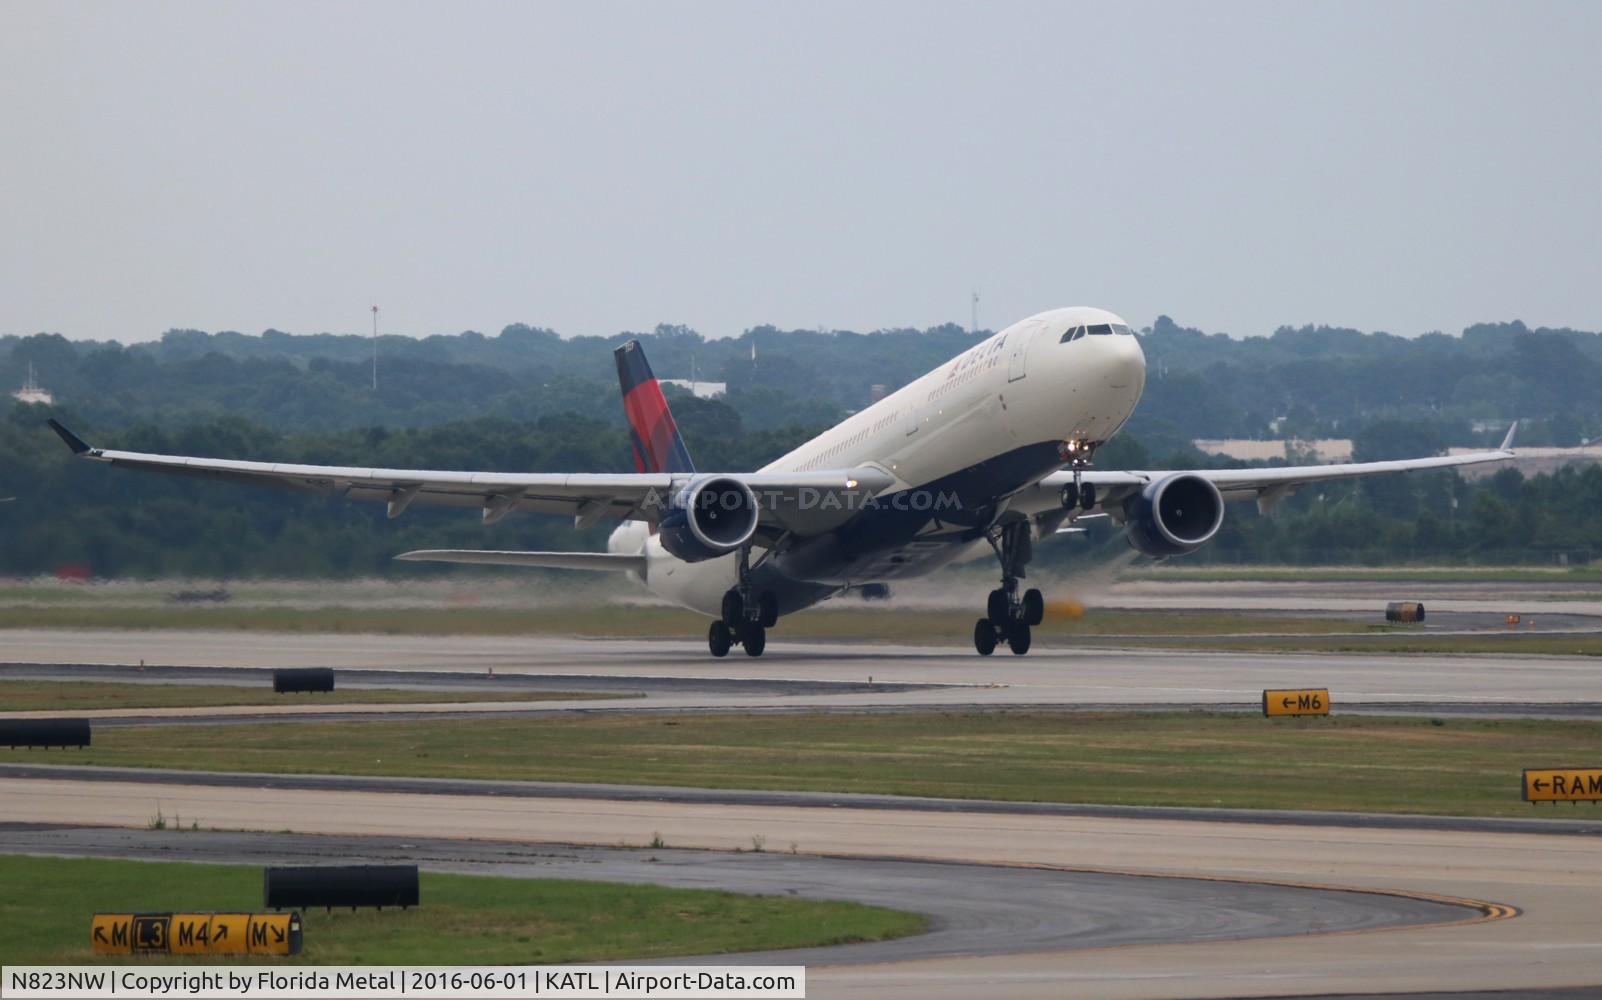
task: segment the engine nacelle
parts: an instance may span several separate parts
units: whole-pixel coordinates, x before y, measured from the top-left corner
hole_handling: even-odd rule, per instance
[[[1127,533],[1131,546],[1143,554],[1154,557],[1181,555],[1195,550],[1215,536],[1223,523],[1224,501],[1216,486],[1204,478],[1192,474],[1176,473],[1149,485],[1125,505]]]
[[[699,562],[729,553],[749,540],[757,528],[760,513],[756,496],[747,485],[731,478],[709,477],[689,484],[673,496],[668,513],[660,521],[659,534],[663,548],[685,562]]]

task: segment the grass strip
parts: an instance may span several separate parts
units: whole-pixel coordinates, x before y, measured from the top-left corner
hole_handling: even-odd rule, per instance
[[[677,608],[613,606],[515,609],[431,608],[379,609],[313,609],[224,607],[147,610],[111,607],[0,607],[0,628],[200,630],[421,635],[566,635],[614,638],[703,637],[709,619]],[[1283,615],[1213,611],[1153,611],[1097,609],[1074,616],[1051,609],[1036,635],[1224,635],[1246,633],[1323,634],[1387,630],[1381,606],[1372,617]],[[968,643],[979,612],[958,615],[949,610],[828,606],[785,618],[774,636],[928,644]]]
[[[1204,581],[1276,581],[1309,582],[1365,581],[1380,582],[1532,582],[1537,583],[1602,582],[1602,565],[1559,567],[1507,566],[1366,567],[1362,566],[1214,566],[1202,564],[1186,566],[1163,565],[1158,567],[1125,569],[1124,579]]]
[[[527,720],[507,719],[255,724],[220,727],[116,728],[97,732],[91,749],[59,753],[0,750],[0,761],[241,771],[419,776],[869,793],[1019,801],[1427,813],[1441,815],[1602,817],[1602,810],[1539,810],[1520,800],[1520,772],[1524,767],[1602,765],[1602,722],[1539,719],[1441,719],[1343,716],[1270,720],[1242,713],[1195,712],[973,711],[876,714],[605,716]]]
[[[922,932],[926,921],[919,915],[850,903],[594,882],[450,875],[425,872],[421,874],[421,906],[411,910],[303,911],[305,949],[299,957],[253,960],[278,964],[539,964],[613,961],[875,941]],[[0,962],[6,965],[118,963],[244,963],[248,958],[122,957],[92,956],[89,944],[90,917],[93,912],[260,911],[262,899],[262,869],[257,866],[0,856]]]
[[[1430,635],[1426,633],[1315,637],[1285,636],[1195,636],[1182,639],[1160,636],[1084,637],[1082,645],[1104,647],[1174,648],[1250,652],[1398,653],[1403,654],[1498,654],[1504,656],[1548,655],[1565,656],[1602,656],[1602,634],[1504,633]]]

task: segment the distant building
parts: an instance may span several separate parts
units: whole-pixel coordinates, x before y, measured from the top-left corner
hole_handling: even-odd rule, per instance
[[[1287,439],[1256,440],[1252,439],[1195,439],[1192,444],[1199,450],[1211,454],[1218,454],[1244,461],[1267,461],[1277,459],[1288,459],[1294,455],[1299,462],[1302,456],[1311,455],[1314,462],[1327,464],[1352,461],[1353,445],[1351,439],[1315,439],[1311,440]]]
[[[30,362],[27,378],[23,386],[18,390],[12,393],[12,397],[25,404],[34,404],[49,405],[53,403],[53,394],[36,384],[34,368]]]
[[[879,402],[887,395],[887,386],[884,384],[873,384],[870,389],[870,404]]]
[[[1491,476],[1504,469],[1512,468],[1527,476],[1553,473],[1568,465],[1581,465],[1602,464],[1602,445],[1594,444],[1572,448],[1515,446],[1515,457],[1508,461],[1465,467],[1458,470],[1463,479],[1473,480]],[[1452,447],[1447,454],[1457,454],[1486,450],[1482,448]]]
[[[710,399],[726,395],[726,382],[719,382],[701,381],[690,379],[664,379],[658,381],[665,385],[673,385],[688,391],[697,398]]]

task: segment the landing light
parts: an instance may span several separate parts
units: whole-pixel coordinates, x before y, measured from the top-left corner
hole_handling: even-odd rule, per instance
[[[846,481],[846,489],[855,489],[858,485],[858,481],[853,478],[848,478]]]

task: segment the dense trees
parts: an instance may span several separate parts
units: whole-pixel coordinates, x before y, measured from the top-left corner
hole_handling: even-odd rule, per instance
[[[20,385],[30,361],[59,400],[57,415],[98,442],[130,449],[327,463],[533,471],[626,470],[629,455],[610,352],[628,336],[561,338],[551,331],[513,325],[498,335],[382,339],[379,394],[371,392],[370,341],[356,336],[171,332],[158,343],[129,346],[68,341],[55,335],[0,338],[0,388]],[[1131,427],[1099,456],[1103,467],[1185,468],[1213,462],[1190,446],[1193,436],[1266,436],[1270,420],[1297,436],[1350,436],[1360,460],[1428,454],[1450,445],[1495,443],[1513,417],[1526,418],[1520,442],[1572,444],[1602,432],[1602,336],[1568,330],[1529,330],[1519,323],[1476,325],[1457,338],[1435,334],[1413,339],[1312,326],[1241,341],[1184,328],[1163,317],[1143,336],[1150,378]],[[42,424],[45,410],[17,405],[0,417],[0,494],[20,498],[0,507],[0,573],[35,573],[81,561],[103,574],[340,574],[390,571],[389,555],[413,546],[594,547],[605,526],[580,534],[560,519],[517,517],[485,529],[469,513],[418,509],[391,523],[378,507],[111,470],[74,460]],[[1248,505],[1233,506],[1221,538],[1191,559],[1234,561],[1548,561],[1602,558],[1602,468],[1524,479],[1509,471],[1473,486],[1448,473],[1305,490],[1264,519]],[[756,329],[738,338],[711,341],[684,327],[664,326],[642,336],[659,375],[724,379],[731,389],[721,400],[698,400],[670,388],[674,409],[699,466],[755,469],[867,401],[875,382],[893,388],[971,345],[975,338],[957,326],[864,333]],[[1088,541],[1042,547],[1043,559],[1073,559],[1123,544],[1103,526]]]
[[[829,423],[867,403],[874,383],[895,388],[971,345],[976,338],[956,326],[860,333],[755,328],[738,337],[711,341],[682,326],[660,326],[648,334],[563,338],[549,331],[514,324],[492,338],[475,333],[417,339],[393,336],[380,340],[380,392],[371,391],[371,341],[359,336],[170,332],[158,342],[128,346],[67,340],[54,335],[0,337],[0,388],[19,386],[31,361],[43,382],[82,418],[109,426],[142,423],[173,425],[228,412],[286,431],[418,426],[494,416],[523,421],[565,412],[617,424],[611,349],[633,335],[643,339],[658,375],[726,381],[731,405],[749,429]],[[1130,429],[1161,455],[1196,437],[1262,437],[1276,420],[1284,433],[1304,437],[1349,436],[1379,418],[1411,421],[1424,438],[1454,445],[1489,443],[1495,432],[1485,428],[1523,417],[1526,444],[1573,443],[1602,433],[1602,334],[1529,328],[1518,322],[1473,326],[1460,337],[1431,334],[1411,339],[1323,327],[1283,328],[1270,336],[1239,339],[1201,333],[1161,316],[1142,337],[1149,368],[1148,391]]]

